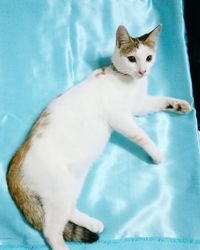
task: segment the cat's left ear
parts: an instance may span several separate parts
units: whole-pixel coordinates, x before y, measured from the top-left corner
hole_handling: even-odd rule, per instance
[[[146,37],[145,43],[155,44],[153,45],[155,45],[157,41],[158,36],[162,29],[162,25],[161,24],[159,25],[149,33],[148,34],[147,39]]]

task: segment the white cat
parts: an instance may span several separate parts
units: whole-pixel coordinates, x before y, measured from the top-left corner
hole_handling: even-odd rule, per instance
[[[185,101],[168,97],[152,96],[147,96],[147,76],[155,60],[157,39],[162,26],[160,25],[149,33],[137,38],[131,37],[125,27],[119,26],[116,35],[116,45],[112,59],[113,64],[105,68],[96,70],[85,80],[51,102],[38,119],[27,139],[14,156],[9,167],[7,178],[9,190],[16,204],[31,224],[38,230],[42,230],[45,238],[53,250],[63,250],[70,249],[64,244],[64,239],[69,240],[93,242],[98,239],[97,233],[102,232],[104,227],[102,222],[79,211],[75,206],[89,168],[107,143],[113,130],[116,130],[144,149],[156,164],[162,161],[161,154],[149,136],[134,122],[133,115],[145,114],[162,110],[169,110],[181,113],[192,111],[190,105]]]

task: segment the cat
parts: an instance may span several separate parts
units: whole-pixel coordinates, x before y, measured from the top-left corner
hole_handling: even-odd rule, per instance
[[[76,203],[89,168],[101,152],[108,141],[113,130],[117,131],[144,149],[156,164],[162,163],[163,158],[157,147],[143,129],[134,122],[133,115],[142,115],[163,110],[175,111],[182,114],[192,111],[189,103],[183,100],[162,96],[147,96],[147,77],[155,60],[158,36],[161,30],[161,24],[154,29],[148,33],[137,38],[131,37],[124,26],[119,26],[116,32],[116,43],[112,59],[112,64],[107,67],[95,70],[90,76],[79,84],[71,88],[63,94],[53,100],[41,114],[24,143],[17,151],[10,163],[7,175],[7,180],[9,191],[16,204],[30,224],[36,229],[43,232],[44,237],[52,250],[65,250],[69,249],[64,240],[91,242],[98,240],[98,233],[103,232],[104,226],[102,222],[78,210]]]

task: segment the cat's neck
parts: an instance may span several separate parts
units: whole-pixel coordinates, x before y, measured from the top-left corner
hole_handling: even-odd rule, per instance
[[[123,82],[135,82],[133,83],[139,82],[137,83],[142,82],[147,82],[147,76],[145,76],[141,78],[135,78],[132,76],[128,74],[126,74],[122,72],[121,72],[117,69],[113,63],[108,67],[108,69],[112,75],[113,75],[118,78]]]
[[[124,76],[132,77],[129,75],[119,71],[115,66],[112,62],[112,64],[110,66],[113,71]]]

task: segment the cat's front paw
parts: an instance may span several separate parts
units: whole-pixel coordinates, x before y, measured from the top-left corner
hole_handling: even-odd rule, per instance
[[[167,105],[166,109],[171,110],[178,113],[184,114],[190,112],[192,109],[191,105],[186,101],[184,100],[175,100],[171,102]]]

